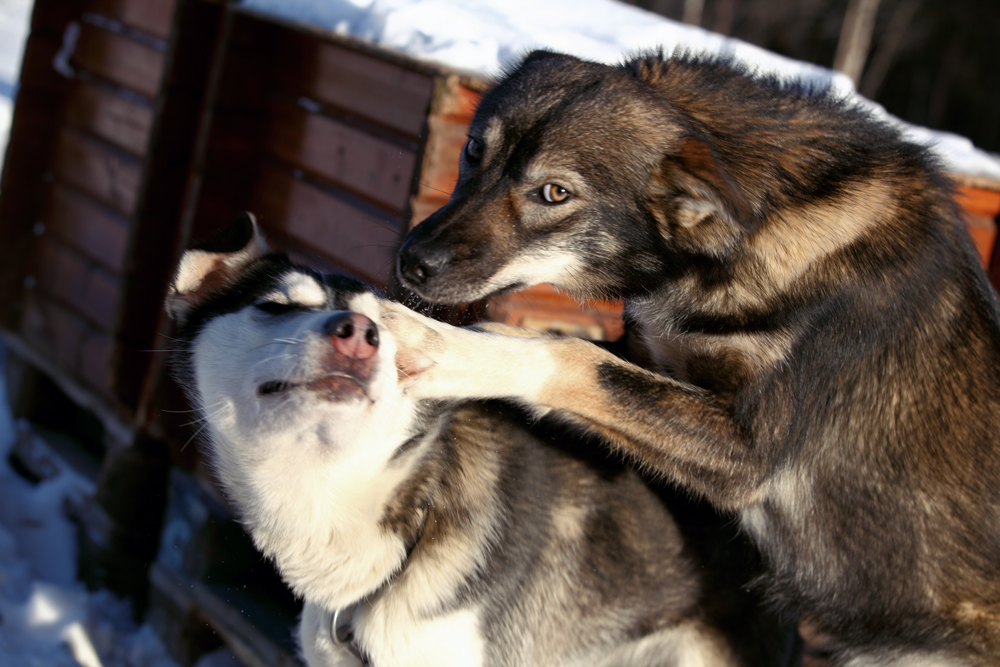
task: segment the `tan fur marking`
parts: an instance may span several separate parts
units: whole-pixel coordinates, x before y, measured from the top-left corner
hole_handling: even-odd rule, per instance
[[[487,162],[494,156],[495,151],[495,147],[502,143],[502,123],[493,118],[485,127],[481,138],[485,148],[484,157],[484,161]]]
[[[826,202],[777,215],[751,241],[751,249],[764,264],[776,292],[787,290],[817,261],[852,243],[867,232],[898,215],[898,205],[889,183],[877,181],[858,185],[852,192],[843,193],[834,204]]]
[[[727,336],[702,334],[679,334],[657,335],[643,328],[643,336],[653,362],[659,370],[679,379],[685,379],[685,362],[692,355],[720,356],[726,353],[737,353],[754,373],[761,372],[784,362],[791,344],[791,337],[780,333],[770,332],[766,334],[736,334]]]
[[[544,405],[558,409],[569,409],[587,419],[600,424],[615,424],[615,417],[598,385],[595,371],[598,364],[611,358],[603,350],[585,343],[579,344],[575,340],[555,341],[550,350],[559,371],[557,375],[547,378],[548,382],[539,391],[540,402]]]
[[[981,644],[980,648],[985,654],[1000,655],[1000,605],[991,605],[987,606],[969,601],[958,603],[953,609],[951,615],[958,624],[969,629],[970,634]]]

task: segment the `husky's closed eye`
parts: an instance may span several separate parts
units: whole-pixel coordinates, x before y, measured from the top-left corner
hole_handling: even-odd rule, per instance
[[[273,301],[259,301],[257,304],[254,304],[257,309],[263,312],[273,315],[281,315],[306,309],[306,307],[300,304],[287,302]]]

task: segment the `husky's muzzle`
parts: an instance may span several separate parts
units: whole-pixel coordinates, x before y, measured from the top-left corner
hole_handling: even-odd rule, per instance
[[[298,388],[310,390],[333,402],[363,395],[370,400],[368,388],[376,364],[379,341],[379,333],[376,324],[365,315],[351,312],[336,312],[323,322],[321,332],[326,346],[319,359],[316,377],[305,382],[297,383],[277,380],[265,382],[258,387],[258,394],[262,396],[279,395]]]

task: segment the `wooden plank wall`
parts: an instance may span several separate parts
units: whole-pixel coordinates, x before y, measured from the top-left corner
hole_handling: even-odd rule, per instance
[[[51,118],[45,131],[54,141],[43,176],[43,201],[30,220],[35,239],[27,268],[20,332],[28,342],[43,351],[52,351],[58,364],[77,379],[109,398],[113,396],[112,364],[117,314],[127,250],[142,179],[142,168],[152,125],[154,96],[162,76],[166,40],[141,33],[123,24],[112,24],[109,17],[91,11],[112,3],[81,3],[78,14],[67,16],[62,60],[74,75],[59,82],[63,92],[62,118]],[[28,86],[30,73],[51,78],[54,73],[41,66],[37,71],[23,73]],[[38,2],[35,16],[47,15],[51,3]],[[73,30],[77,31],[75,49],[70,43]],[[169,24],[159,27],[160,35],[169,31]]]
[[[53,131],[62,117],[67,90],[66,82],[51,66],[62,45],[64,29],[82,10],[82,1],[46,4],[45,0],[40,0],[36,4],[23,58],[21,78],[0,189],[0,235],[4,240],[0,253],[0,324],[11,331],[18,328],[24,311],[22,297],[26,280],[30,284],[28,269],[36,226],[47,196],[50,160],[57,136]]]
[[[383,285],[390,276],[394,251],[404,229],[428,111],[434,87],[434,77],[427,72],[281,24],[234,9],[203,159],[198,168],[198,192],[191,211],[191,238],[203,238],[227,224],[241,209],[255,212],[272,244],[317,264]]]
[[[12,240],[0,279],[0,294],[9,306],[0,316],[5,327],[16,330],[32,348],[52,359],[67,376],[96,392],[126,415],[133,408],[146,367],[165,279],[172,263],[178,216],[206,78],[205,63],[213,50],[223,6],[206,0],[36,0],[0,201],[0,230]],[[192,55],[201,58],[198,67],[185,66]]]

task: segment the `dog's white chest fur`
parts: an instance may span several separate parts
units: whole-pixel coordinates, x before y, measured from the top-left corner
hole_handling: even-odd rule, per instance
[[[484,664],[484,649],[478,616],[474,610],[463,610],[422,620],[413,617],[413,609],[397,600],[368,607],[358,615],[356,630],[364,644],[371,647],[370,660],[374,665],[392,665],[396,667],[479,667]],[[358,667],[361,662],[345,649],[334,644],[330,634],[330,616],[312,604],[306,604],[299,633],[303,652],[309,664],[325,667]]]

